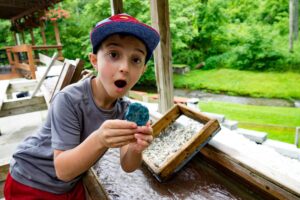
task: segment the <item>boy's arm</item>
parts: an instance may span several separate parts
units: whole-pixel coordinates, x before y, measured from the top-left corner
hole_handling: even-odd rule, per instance
[[[120,155],[121,165],[124,171],[128,172],[132,172],[137,169],[141,165],[142,161],[142,154],[143,150],[147,148],[150,144],[153,139],[152,133],[152,129],[149,123],[147,123],[147,125],[142,127],[138,127],[138,133],[135,134],[135,142],[133,142],[129,144],[122,147],[121,147],[120,151]]]
[[[129,144],[135,138],[134,134],[137,133],[137,127],[135,123],[129,122],[122,120],[107,120],[102,124],[100,128],[95,131],[80,144],[74,148],[69,150],[64,151],[58,150],[54,150],[54,163],[56,174],[58,178],[64,181],[69,181],[86,171],[103,155],[108,148],[112,148],[119,147]]]
[[[87,170],[104,154],[107,148],[100,143],[99,142],[96,134],[94,133],[87,138],[81,144],[74,148],[69,150],[64,151],[58,150],[54,150],[54,163],[56,174],[59,179],[67,182],[73,179]]]

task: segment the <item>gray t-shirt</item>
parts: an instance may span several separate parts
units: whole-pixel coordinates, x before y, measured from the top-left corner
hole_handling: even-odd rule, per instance
[[[55,172],[53,158],[53,149],[62,150],[72,149],[78,145],[90,135],[94,131],[99,128],[104,121],[108,119],[124,119],[124,114],[129,102],[119,98],[111,110],[104,110],[97,107],[92,97],[91,78],[66,87],[55,96],[49,109],[47,119],[43,126],[38,130],[36,135],[31,136],[25,139],[18,147],[12,158],[10,169],[10,173],[15,180],[29,186],[53,193],[60,194],[70,191],[81,177],[79,176],[73,180],[68,182],[64,182],[58,179]]]

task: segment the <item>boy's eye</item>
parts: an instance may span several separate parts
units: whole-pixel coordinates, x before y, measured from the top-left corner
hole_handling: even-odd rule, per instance
[[[138,57],[134,58],[133,57],[133,62],[137,64],[139,64],[143,61]]]
[[[113,58],[116,58],[118,54],[115,52],[110,52],[110,56]]]

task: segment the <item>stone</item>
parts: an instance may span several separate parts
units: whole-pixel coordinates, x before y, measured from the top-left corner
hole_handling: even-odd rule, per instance
[[[125,114],[125,119],[129,121],[135,122],[138,126],[142,126],[146,124],[149,120],[149,112],[148,108],[139,103],[131,103],[127,110]]]
[[[251,130],[240,128],[239,128],[235,131],[239,134],[241,134],[247,138],[259,144],[261,144],[266,141],[267,137],[267,133],[265,132],[263,132]]]
[[[222,125],[226,127],[231,130],[236,130],[238,127],[238,121],[231,120],[225,119],[222,123]]]
[[[296,145],[291,144],[274,140],[268,139],[263,144],[263,145],[268,146],[272,148],[279,153],[283,155],[293,159],[296,159],[300,160],[300,149],[297,148]]]

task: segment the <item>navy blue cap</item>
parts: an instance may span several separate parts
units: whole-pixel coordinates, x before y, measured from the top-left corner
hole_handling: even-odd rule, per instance
[[[90,35],[91,42],[93,49],[93,53],[96,54],[100,46],[104,39],[111,35],[116,34],[124,34],[133,35],[144,43],[147,49],[147,53],[145,63],[150,59],[154,50],[160,41],[160,37],[157,31],[153,28],[139,21],[133,17],[127,14],[123,13],[124,14],[118,14],[110,17],[97,23]]]

